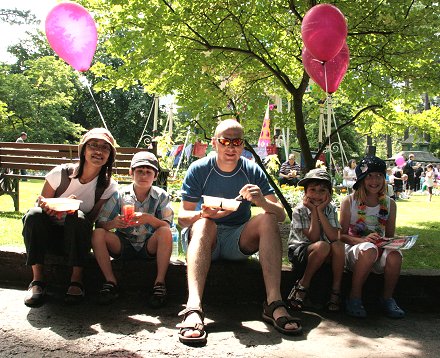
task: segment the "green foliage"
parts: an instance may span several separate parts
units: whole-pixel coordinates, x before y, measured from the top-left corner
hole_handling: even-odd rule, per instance
[[[311,116],[313,109],[305,106],[308,96],[314,105],[325,96],[317,86],[308,94],[304,95],[309,79],[301,64],[301,50],[300,29],[303,16],[314,2],[307,1],[223,1],[180,0],[171,2],[156,0],[148,2],[148,7],[142,0],[94,0],[81,2],[94,11],[105,41],[104,46],[110,56],[121,60],[121,66],[116,68],[104,63],[96,64],[92,70],[104,79],[103,88],[130,87],[136,79],[145,84],[148,92],[165,93],[178,93],[178,104],[194,118],[197,114],[210,134],[218,118],[236,117],[244,124],[251,143],[255,143],[261,127],[261,121],[268,96],[279,95],[291,101],[293,112],[274,115],[273,123],[288,126],[294,131],[308,168],[315,166],[310,151],[315,146],[316,130],[316,116]],[[437,49],[439,44],[438,27],[440,13],[438,2],[427,1],[397,2],[367,0],[360,2],[337,2],[338,6],[347,18],[349,29],[348,43],[351,54],[350,68],[337,94],[342,105],[349,104],[341,120],[351,120],[359,110],[369,105],[381,105],[382,109],[364,113],[356,121],[356,129],[361,133],[385,133],[393,125],[396,115],[395,106],[397,99],[403,99],[409,104],[420,103],[420,93],[427,92],[437,94],[439,79]],[[430,132],[439,122],[432,122],[423,129]],[[359,140],[355,140],[359,145],[349,149],[355,151],[363,147]],[[355,137],[351,132],[345,141],[351,143]]]
[[[16,9],[6,9],[0,8],[0,22],[3,22],[8,23],[12,25],[31,24],[37,24],[38,22],[36,19],[35,15],[34,15],[28,10],[24,11]]]
[[[277,155],[268,155],[265,159],[265,166],[268,172],[273,178],[277,178],[280,166],[280,162]]]
[[[10,66],[1,66],[0,71],[0,101],[6,104],[8,114],[1,117],[1,140],[14,141],[23,130],[28,133],[30,142],[65,143],[72,139],[76,141],[83,129],[67,119],[68,111],[73,99],[73,75],[67,65],[50,57],[42,57],[35,60],[25,61],[26,67],[22,73],[10,73]]]
[[[173,165],[174,159],[175,158],[167,154],[171,151],[173,144],[173,142],[170,135],[168,134],[163,134],[165,135],[156,137],[157,143],[157,152],[159,159],[161,169],[162,168],[168,169],[171,170]]]

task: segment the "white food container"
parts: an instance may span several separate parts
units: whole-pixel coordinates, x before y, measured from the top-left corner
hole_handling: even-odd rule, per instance
[[[237,200],[233,199],[228,199],[217,197],[202,195],[204,201],[204,205],[208,207],[215,208],[220,208],[226,210],[236,211],[238,208],[241,202]]]
[[[75,199],[67,198],[46,198],[44,200],[49,208],[49,209],[57,211],[65,211],[78,210],[81,202],[83,201]]]

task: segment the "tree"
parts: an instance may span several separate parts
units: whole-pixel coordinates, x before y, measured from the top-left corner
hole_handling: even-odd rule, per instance
[[[59,65],[63,69],[62,73],[69,77],[60,76],[59,82],[52,80],[46,81],[45,86],[33,88],[42,96],[52,96],[49,92],[52,85],[54,91],[58,91],[57,87],[66,79],[69,83],[65,83],[65,95],[69,102],[65,104],[63,117],[59,125],[66,120],[81,131],[85,131],[85,128],[100,127],[104,125],[100,117],[97,106],[102,114],[106,124],[121,146],[136,146],[148,117],[152,102],[152,96],[145,92],[144,87],[140,84],[136,83],[126,89],[114,88],[96,93],[93,89],[94,83],[101,81],[89,71],[80,75],[61,60],[57,59],[43,34],[39,32],[28,32],[27,37],[19,43],[9,47],[8,51],[18,59],[15,64],[5,67],[5,75],[9,77],[8,82],[11,87],[3,93],[19,91],[19,88],[12,88],[16,83],[17,87],[21,80],[27,81],[25,74],[43,57],[51,60],[45,62],[45,75],[58,73]],[[46,135],[32,136],[32,140],[48,141],[45,138],[59,142],[66,141],[77,142],[80,131],[75,129],[76,134],[68,133],[64,136],[53,136],[50,132]],[[9,97],[9,106],[14,109],[17,104],[12,100],[25,102],[27,106],[31,107],[30,99],[35,100],[36,96],[32,96],[24,94]],[[19,126],[23,130],[42,119],[33,116],[42,116],[40,112],[27,111],[26,124],[22,121]],[[95,57],[112,66],[117,67],[119,63],[108,57],[98,49]],[[14,125],[18,118],[18,111],[16,116],[9,116],[9,125],[11,129],[8,133],[7,137],[13,137],[17,130]],[[152,114],[145,133],[151,134],[153,126]],[[39,130],[45,130],[45,125]],[[53,129],[54,125],[47,128]],[[31,127],[28,132],[33,132]],[[140,145],[144,147],[143,141]],[[62,92],[57,98],[62,96]]]
[[[67,65],[50,57],[43,57],[36,60],[30,60],[26,62],[26,70],[22,73],[9,73],[10,67],[5,65],[0,68],[0,101],[5,104],[8,112],[1,118],[2,140],[16,141],[17,134],[24,130],[29,133],[29,140],[33,142],[60,143],[64,142],[77,141],[83,128],[67,120],[68,111],[73,99],[72,74]]]
[[[306,99],[310,96],[315,107],[319,97],[324,97],[320,91],[304,94],[310,79],[302,68],[300,27],[303,16],[317,1],[310,0],[296,1],[281,0],[269,1],[219,1],[181,0],[177,1],[155,0],[146,3],[139,0],[82,1],[89,9],[93,10],[105,40],[105,48],[112,56],[122,59],[123,65],[117,69],[100,64],[93,66],[93,71],[108,78],[102,87],[128,86],[135,80],[140,80],[150,92],[179,93],[179,104],[194,115],[198,114],[209,131],[215,124],[214,118],[234,116],[241,120],[254,141],[259,132],[262,114],[269,95],[278,94],[291,99],[296,135],[308,168],[314,167],[314,159],[311,154],[310,136],[307,132],[308,123],[318,117],[308,117],[309,113],[316,113],[316,109],[308,106]],[[348,44],[351,52],[350,69],[339,91],[340,96],[348,98],[351,105],[351,118],[356,118],[356,113],[369,106],[376,108],[375,112],[362,111],[359,130],[368,132],[380,117],[392,122],[397,116],[392,103],[403,95],[414,98],[423,90],[435,90],[439,79],[437,48],[439,44],[438,27],[440,13],[438,1],[412,1],[390,2],[375,0],[366,0],[361,2],[339,1],[335,3],[347,17],[349,28]],[[288,123],[292,118],[288,113],[275,118],[278,123]],[[410,89],[402,88],[404,81],[409,81]],[[392,126],[385,122],[384,127],[387,131]]]
[[[6,9],[0,8],[0,22],[4,22],[6,23],[19,25],[28,24],[28,25],[37,24],[38,22],[34,14],[33,14],[28,10],[24,11],[16,9]]]

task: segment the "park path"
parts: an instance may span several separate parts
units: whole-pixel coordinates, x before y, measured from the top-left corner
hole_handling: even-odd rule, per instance
[[[305,333],[299,337],[288,337],[281,335],[260,320],[261,304],[256,302],[239,303],[227,306],[217,302],[209,302],[205,307],[207,318],[208,344],[203,347],[194,348],[183,345],[178,341],[175,325],[180,321],[176,315],[181,308],[181,297],[171,297],[168,307],[156,311],[146,308],[144,295],[127,292],[115,305],[105,307],[96,305],[93,297],[88,297],[82,306],[66,307],[61,300],[62,292],[53,293],[46,305],[38,309],[30,309],[23,304],[24,290],[5,287],[0,289],[0,315],[2,323],[0,329],[0,357],[167,357],[251,357],[255,358],[272,357],[323,357],[327,358],[364,357],[438,357],[440,350],[439,332],[440,328],[440,312],[429,313],[414,309],[409,310],[405,320],[391,320],[384,317],[378,312],[372,312],[369,318],[362,320],[353,319],[343,314],[332,315],[321,312],[305,312],[298,314],[303,320]]]

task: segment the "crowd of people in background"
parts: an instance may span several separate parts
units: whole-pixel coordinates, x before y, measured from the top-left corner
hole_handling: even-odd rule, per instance
[[[415,162],[414,154],[410,154],[407,160],[403,166],[388,167],[386,178],[387,182],[392,188],[391,196],[396,200],[409,199],[411,195],[415,192],[428,194],[428,201],[431,201],[433,189],[439,178],[440,163],[436,165],[429,163]]]
[[[388,186],[388,195],[396,200],[409,199],[414,192],[428,194],[428,201],[431,201],[433,189],[440,179],[439,178],[440,164],[424,163],[415,161],[415,154],[410,154],[404,164],[400,166],[389,166],[386,171],[386,182]],[[283,162],[279,170],[278,183],[282,185],[297,186],[302,177],[302,171],[301,166],[297,162],[294,154],[290,154],[287,161]],[[348,189],[349,194],[352,190],[353,186],[356,181],[356,175],[355,170],[357,163],[355,159],[350,159],[342,170],[342,186]]]

